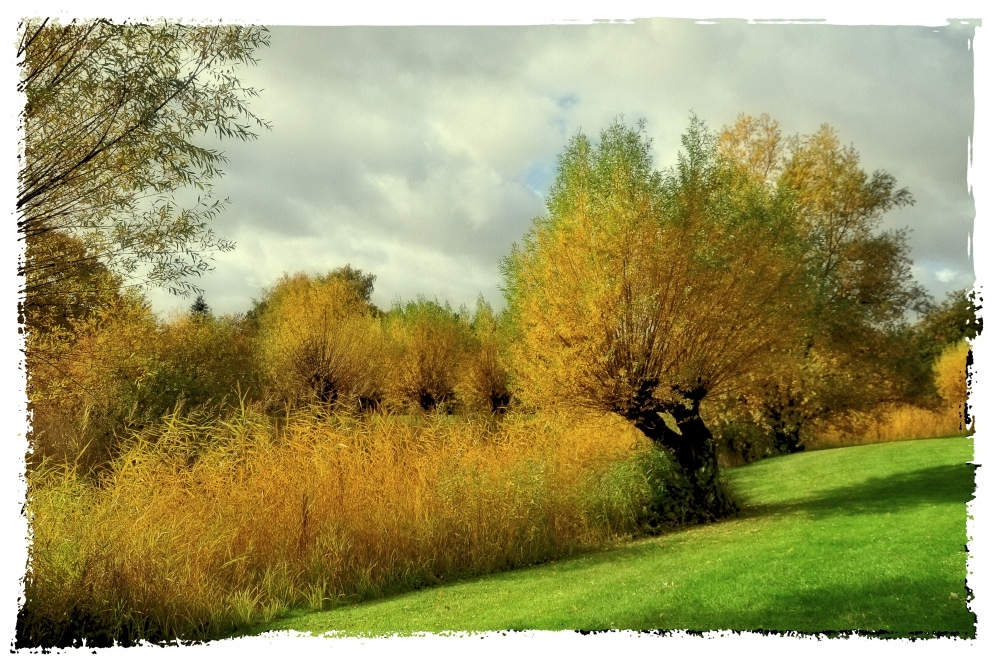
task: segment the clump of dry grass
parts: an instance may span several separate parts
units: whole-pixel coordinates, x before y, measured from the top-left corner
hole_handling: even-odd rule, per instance
[[[107,474],[91,482],[64,465],[40,466],[29,475],[29,516],[33,537],[25,604],[19,616],[18,641],[20,645],[67,645],[84,636],[96,643],[206,637],[273,616],[292,606],[323,607],[459,577],[529,564],[601,545],[641,527],[644,494],[648,501],[657,479],[644,459],[650,444],[622,420],[559,415],[459,421],[447,416],[342,418],[320,410],[300,410],[277,422],[250,408],[224,420],[174,416],[139,434]]]
[[[969,432],[970,428],[965,419],[968,388],[967,359],[970,345],[966,342],[960,342],[944,350],[934,365],[935,381],[941,404],[937,409],[931,409],[905,404],[891,404],[873,412],[864,414],[863,421],[852,427],[830,427],[813,437],[807,445],[809,449],[818,449],[911,439],[945,437]]]

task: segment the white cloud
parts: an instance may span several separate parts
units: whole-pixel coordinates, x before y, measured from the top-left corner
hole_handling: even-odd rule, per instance
[[[946,284],[952,282],[959,274],[957,271],[945,268],[947,269],[936,270],[934,274],[938,281]]]

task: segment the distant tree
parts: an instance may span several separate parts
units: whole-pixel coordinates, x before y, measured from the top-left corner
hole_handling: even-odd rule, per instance
[[[419,298],[414,301],[396,304],[388,314],[387,321],[396,349],[390,381],[396,401],[405,407],[418,406],[422,411],[451,410],[455,405],[463,368],[474,346],[473,330],[465,310],[453,311],[447,303],[442,305],[436,301]]]
[[[18,227],[27,241],[25,305],[28,309],[62,305],[51,300],[53,290],[70,299],[94,286],[84,275],[72,276],[73,270],[92,271],[96,261],[120,280],[162,286],[179,295],[198,291],[191,279],[210,269],[209,253],[230,248],[232,243],[216,238],[207,223],[224,208],[224,202],[214,197],[210,186],[226,159],[219,150],[194,143],[203,134],[246,140],[256,137],[252,129],[267,127],[246,105],[258,92],[242,84],[235,75],[235,65],[254,63],[254,50],[267,44],[266,30],[242,26],[189,26],[170,24],[115,24],[104,19],[60,24],[47,19],[22,21],[17,55],[22,69],[18,89],[25,94],[23,157],[17,196]],[[114,280],[101,287],[116,289]]]
[[[277,396],[285,402],[315,401],[328,406],[337,406],[370,408],[379,405],[384,394],[387,366],[387,345],[382,325],[359,293],[356,281],[338,276],[338,270],[318,277],[301,274],[284,276],[275,286],[267,291],[251,313],[265,372]]]
[[[596,144],[579,133],[561,155],[556,179],[547,202],[548,214],[535,220],[521,247],[515,249],[504,264],[505,290],[518,335],[513,344],[520,392],[536,403],[555,402],[617,413],[672,453],[692,485],[693,499],[703,517],[711,520],[734,509],[718,482],[718,465],[713,438],[702,417],[702,405],[773,373],[786,360],[790,343],[797,339],[803,275],[802,246],[793,196],[763,185],[745,169],[719,156],[715,137],[695,118],[684,136],[677,166],[663,174],[652,167],[651,143],[640,128],[631,130],[618,121],[604,131]]]
[[[509,341],[506,336],[501,317],[495,314],[491,306],[480,296],[471,322],[472,334],[470,349],[459,388],[465,402],[471,405],[483,406],[495,415],[505,413],[512,401],[511,378],[504,355]]]
[[[727,158],[740,163],[762,183],[794,193],[801,232],[807,240],[802,259],[809,275],[809,300],[801,313],[805,323],[798,359],[777,379],[767,383],[759,406],[773,431],[779,450],[800,451],[803,427],[816,422],[866,410],[886,401],[919,399],[933,383],[930,363],[915,362],[914,340],[907,328],[907,315],[927,308],[927,295],[912,277],[906,231],[879,229],[885,212],[913,204],[913,196],[885,171],[866,172],[854,147],[842,145],[834,130],[825,124],[812,136],[784,138],[776,122],[766,115],[754,118],[741,115],[733,126],[722,129],[719,148]]]
[[[964,340],[973,340],[983,331],[983,320],[978,314],[982,304],[977,304],[975,292],[962,289],[949,293],[942,302],[929,306],[917,326],[932,355],[943,348]]]
[[[211,310],[204,299],[203,295],[199,294],[188,310],[193,317],[203,319],[211,316]]]

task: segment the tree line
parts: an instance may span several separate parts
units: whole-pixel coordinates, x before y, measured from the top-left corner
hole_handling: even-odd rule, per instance
[[[200,298],[186,317],[158,321],[137,284],[199,294],[193,278],[211,268],[209,254],[232,246],[212,233],[209,222],[225,208],[210,192],[225,155],[196,143],[204,133],[250,141],[266,125],[247,106],[257,92],[241,84],[233,67],[251,64],[268,37],[260,28],[33,21],[21,25],[24,156],[18,197],[19,225],[25,239],[23,321],[35,462],[48,458],[74,459],[94,473],[122,450],[128,434],[179,410],[215,414],[255,400],[277,417],[290,409],[313,408],[359,418],[375,410],[409,416],[432,412],[502,420],[505,411],[559,409],[613,413],[630,423],[677,460],[704,519],[720,518],[736,509],[719,482],[718,445],[756,436],[766,442],[755,454],[799,452],[814,430],[831,423],[850,426],[884,403],[938,404],[931,368],[944,349],[981,331],[976,304],[963,290],[936,304],[912,278],[906,232],[882,229],[884,213],[916,202],[889,172],[863,170],[859,154],[826,125],[808,136],[785,136],[772,118],[742,116],[716,133],[692,117],[674,167],[658,171],[644,126],[614,122],[594,140],[579,132],[564,148],[543,214],[501,264],[506,307],[497,313],[481,299],[473,311],[419,298],[382,311],[370,301],[376,276],[346,265],[321,275],[287,275],[264,292],[246,315],[217,317]]]

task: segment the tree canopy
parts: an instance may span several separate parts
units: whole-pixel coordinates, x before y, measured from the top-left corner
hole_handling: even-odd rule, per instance
[[[94,280],[81,284],[80,271],[92,271],[96,261],[121,280],[165,287],[179,295],[199,291],[191,280],[210,268],[210,253],[233,246],[213,233],[207,224],[226,204],[213,195],[210,182],[219,175],[226,158],[218,149],[195,142],[203,135],[248,140],[268,125],[249,110],[247,103],[258,91],[239,82],[236,67],[255,63],[253,52],[269,43],[266,29],[243,26],[190,26],[171,24],[115,24],[102,19],[61,25],[48,19],[22,21],[18,51],[21,74],[19,89],[27,100],[22,114],[24,140],[17,198],[18,225],[28,244],[24,273],[27,317],[43,309],[70,305]]]
[[[724,499],[715,487],[715,456],[699,407],[706,398],[735,390],[780,366],[796,337],[797,313],[804,301],[803,241],[793,197],[783,188],[769,188],[716,149],[716,139],[698,119],[691,120],[676,167],[662,173],[653,167],[651,144],[640,126],[634,129],[616,121],[594,142],[578,133],[563,153],[547,205],[548,214],[535,220],[521,247],[516,247],[504,264],[506,295],[520,334],[514,350],[522,390],[537,402],[548,400],[617,413],[673,452],[713,511],[725,512]]]
[[[906,231],[879,228],[886,212],[915,203],[908,189],[896,187],[896,179],[884,170],[864,171],[856,148],[842,144],[834,129],[825,124],[812,135],[784,137],[775,121],[768,116],[751,117],[743,115],[720,133],[719,151],[773,188],[785,188],[794,196],[805,243],[802,259],[808,273],[809,301],[802,311],[805,333],[800,340],[799,359],[767,387],[761,406],[776,434],[780,448],[801,449],[800,433],[806,422],[848,416],[864,411],[883,401],[920,398],[933,388],[931,362],[915,362],[914,341],[908,327],[908,315],[928,311],[929,298],[912,277]]]

